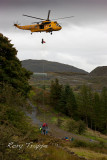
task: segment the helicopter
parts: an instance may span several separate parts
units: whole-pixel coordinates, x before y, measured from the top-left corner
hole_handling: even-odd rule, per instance
[[[30,30],[32,35],[33,32],[41,32],[39,33],[43,32],[46,32],[47,34],[47,32],[52,34],[53,31],[58,31],[62,29],[61,24],[60,26],[56,20],[61,19],[70,18],[75,16],[73,16],[67,17],[55,19],[54,18],[52,22],[50,19],[49,20],[51,10],[49,10],[48,13],[47,19],[40,18],[27,15],[22,15],[24,16],[40,20],[42,21],[37,22],[33,22],[32,25],[29,25],[21,26],[17,24],[14,24],[14,26],[20,29],[25,30]]]

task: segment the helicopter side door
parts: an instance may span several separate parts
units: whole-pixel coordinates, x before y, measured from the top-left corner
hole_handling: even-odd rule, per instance
[[[43,25],[39,25],[40,30],[41,29],[44,29],[44,25],[42,24]]]

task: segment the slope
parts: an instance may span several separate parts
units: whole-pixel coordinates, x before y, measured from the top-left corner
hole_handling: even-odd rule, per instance
[[[29,70],[33,72],[40,72],[38,73],[47,72],[69,72],[82,73],[86,73],[87,75],[87,72],[81,69],[77,68],[76,67],[65,64],[60,63],[56,62],[54,62],[43,60],[29,60],[31,59],[22,61],[22,66],[28,70]],[[43,69],[43,65],[44,67],[44,72]]]
[[[100,66],[91,71],[89,75],[94,76],[107,76],[107,66]]]

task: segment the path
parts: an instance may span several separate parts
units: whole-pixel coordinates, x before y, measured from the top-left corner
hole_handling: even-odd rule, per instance
[[[26,112],[26,115],[30,117],[32,120],[33,124],[35,124],[39,126],[43,125],[42,124],[42,122],[39,122],[41,121],[37,118],[36,113],[37,115],[37,110],[35,106],[29,101],[28,102],[32,108],[32,113],[30,113]]]
[[[79,135],[77,135],[67,131],[64,131],[64,130],[49,122],[48,123],[49,131],[50,135],[52,135],[54,137],[61,139],[65,137],[68,137],[69,139],[73,137],[75,139],[88,141],[89,143],[90,139],[89,138]],[[32,108],[32,113],[30,114],[31,113],[27,113],[27,117],[28,116],[32,119],[33,123],[34,124],[38,125],[40,127],[43,123],[38,119],[36,115],[37,113],[36,107],[29,101],[29,103]],[[97,142],[93,140],[92,142]]]

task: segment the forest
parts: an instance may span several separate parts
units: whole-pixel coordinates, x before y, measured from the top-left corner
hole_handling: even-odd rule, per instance
[[[86,85],[81,86],[80,90],[77,93],[73,91],[73,90],[68,84],[64,86],[59,84],[58,79],[54,80],[56,81],[52,81],[50,89],[50,104],[58,111],[63,113],[68,116],[73,118],[75,120],[80,120],[80,119],[86,123],[87,127],[91,128],[91,129],[99,131],[106,134],[107,132],[107,89],[106,87],[102,88],[101,94],[92,90],[92,88]]]

